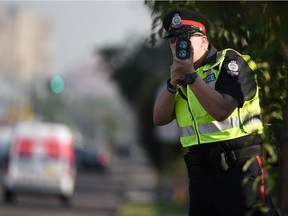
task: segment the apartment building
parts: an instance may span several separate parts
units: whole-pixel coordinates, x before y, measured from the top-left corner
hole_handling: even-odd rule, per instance
[[[8,7],[6,8],[0,8],[0,75],[24,82],[29,81],[36,77],[43,76],[49,72],[51,61],[51,51],[52,45],[51,34],[52,26],[49,20],[40,15],[27,10],[15,7]]]
[[[52,24],[47,18],[26,9],[14,7],[0,7],[0,98],[1,102],[0,107],[0,122],[11,122],[28,117],[26,110],[31,110],[31,92],[36,90],[34,89],[45,88],[42,81],[49,75],[51,66],[52,53]]]

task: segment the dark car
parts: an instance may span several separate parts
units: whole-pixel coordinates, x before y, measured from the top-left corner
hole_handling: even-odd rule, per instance
[[[7,165],[8,155],[9,146],[8,144],[6,145],[0,145],[0,169],[5,169]]]
[[[3,126],[1,127],[0,128],[0,169],[6,168],[8,157],[9,148],[11,140],[12,127],[7,126]]]
[[[109,168],[111,161],[111,157],[107,150],[99,148],[93,147],[75,147],[76,160],[78,169],[82,169],[99,170],[106,170]]]

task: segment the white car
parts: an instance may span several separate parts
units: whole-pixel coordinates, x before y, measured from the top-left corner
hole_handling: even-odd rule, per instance
[[[12,202],[16,193],[38,193],[54,195],[60,198],[64,205],[70,205],[71,198],[73,197],[76,174],[74,152],[72,134],[70,130],[67,126],[61,124],[38,122],[23,122],[16,125],[12,133],[7,169],[3,179],[3,190],[4,200],[8,202]]]

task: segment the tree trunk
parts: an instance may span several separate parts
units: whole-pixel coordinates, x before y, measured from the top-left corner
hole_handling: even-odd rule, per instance
[[[281,216],[288,216],[288,157],[287,159],[288,151],[288,102],[284,108],[283,107],[283,112],[284,124],[282,132],[281,141],[281,156],[282,154],[281,163]]]

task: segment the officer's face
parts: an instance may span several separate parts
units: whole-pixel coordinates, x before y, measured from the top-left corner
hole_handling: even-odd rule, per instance
[[[191,38],[198,37],[203,37],[204,35],[200,33],[195,33],[191,35],[190,39],[191,41]],[[178,40],[179,36],[174,36],[169,39],[170,41],[170,43],[174,43]]]
[[[195,62],[197,61],[207,52],[208,48],[208,41],[206,36],[204,35],[197,35],[190,37],[191,45],[192,45],[194,54],[193,55],[193,61]]]

